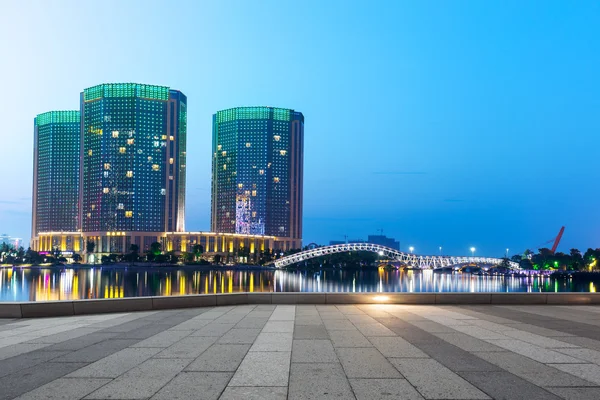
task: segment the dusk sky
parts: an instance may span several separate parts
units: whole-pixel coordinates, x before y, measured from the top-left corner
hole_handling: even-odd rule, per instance
[[[79,92],[100,83],[132,82],[162,85],[181,90],[188,97],[187,230],[210,230],[211,115],[218,110],[238,106],[264,105],[296,109],[305,115],[304,243],[360,238],[379,232],[399,239],[404,250],[413,245],[417,254],[436,253],[441,245],[445,254],[465,255],[473,245],[478,255],[501,256],[507,247],[513,255],[551,240],[563,225],[567,228],[559,249],[600,247],[600,163],[600,3],[596,1],[284,1],[0,1],[1,147],[3,180],[0,191],[0,232],[30,240],[31,220],[33,118],[49,110],[79,109]]]

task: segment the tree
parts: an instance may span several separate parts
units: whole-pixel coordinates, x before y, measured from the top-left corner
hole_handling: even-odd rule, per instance
[[[89,253],[93,253],[95,249],[95,243],[94,241],[88,240],[86,244],[86,252]]]
[[[214,264],[219,264],[221,263],[221,259],[222,259],[221,255],[217,254],[214,257]]]
[[[511,261],[518,263],[524,258],[520,255],[514,255],[511,257]]]
[[[158,242],[153,242],[150,246],[150,252],[152,252],[155,256],[160,254],[161,252],[161,244]]]
[[[204,250],[203,246],[199,244],[197,244],[193,246],[193,253],[194,255],[196,260],[203,254]]]
[[[130,247],[130,252],[133,253],[138,253],[139,251],[139,246],[136,244],[131,244]]]
[[[82,258],[78,253],[74,253],[72,258],[75,263],[79,263],[80,262]]]

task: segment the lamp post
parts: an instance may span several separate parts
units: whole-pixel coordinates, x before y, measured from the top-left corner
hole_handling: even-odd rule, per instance
[[[506,248],[506,258],[508,258],[509,248]]]
[[[440,256],[442,256],[442,246],[439,247]]]
[[[409,247],[409,250],[412,256],[412,254],[413,250],[414,252],[414,247],[410,246],[412,247]]]
[[[474,257],[474,252],[476,251],[475,247],[471,247],[470,250],[472,254],[472,257]]]

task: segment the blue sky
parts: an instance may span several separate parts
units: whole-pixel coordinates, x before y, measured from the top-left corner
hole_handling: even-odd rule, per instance
[[[400,240],[403,250],[413,245],[418,253],[436,253],[440,245],[445,253],[464,254],[474,245],[478,254],[494,256],[535,247],[554,237],[562,225],[567,226],[560,249],[600,247],[599,171],[597,151],[600,141],[600,3],[593,1],[370,1],[177,1],[0,1],[0,77],[3,93],[0,99],[3,182],[0,192],[0,232],[30,238],[33,120],[36,114],[55,109],[77,109],[80,90],[103,82],[134,82],[167,85],[188,95],[188,172],[187,229],[209,230],[211,114],[220,109],[246,105],[266,105],[297,109],[305,114],[304,243],[363,237],[379,230]]]

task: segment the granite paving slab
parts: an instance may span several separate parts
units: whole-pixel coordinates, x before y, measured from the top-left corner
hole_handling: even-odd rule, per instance
[[[535,400],[548,399],[587,400],[600,398],[600,306],[462,306],[327,304],[307,305],[236,305],[159,311],[8,320],[2,321],[0,332],[0,399],[248,399],[274,400],[293,399],[478,399]]]

